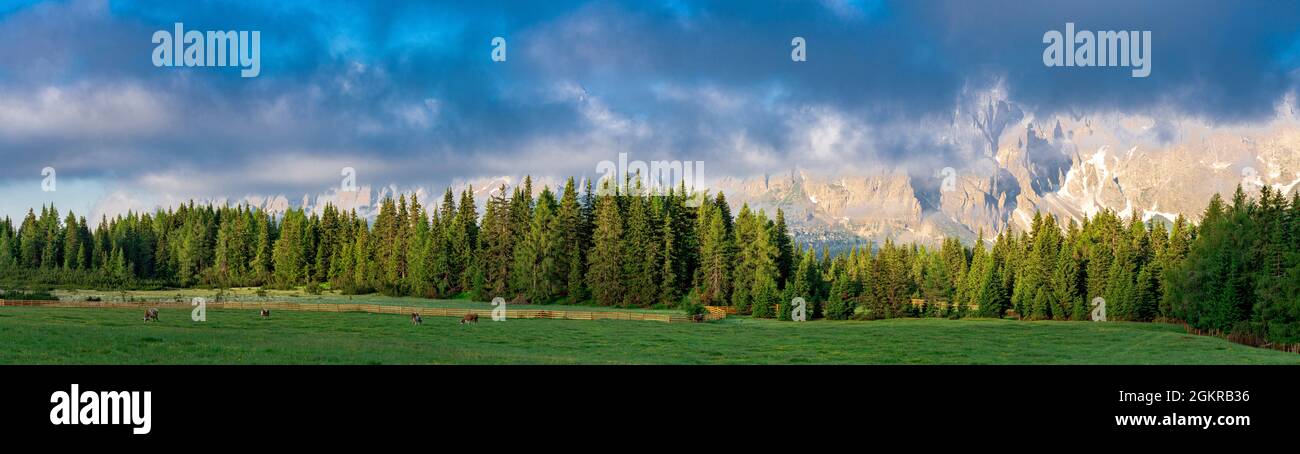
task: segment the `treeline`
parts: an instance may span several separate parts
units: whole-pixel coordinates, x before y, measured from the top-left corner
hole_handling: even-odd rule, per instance
[[[855,317],[872,319],[911,316],[960,317],[968,316],[1003,317],[1011,311],[1020,318],[1034,320],[1090,320],[1092,298],[1105,298],[1108,319],[1149,321],[1163,315],[1159,304],[1163,297],[1163,271],[1184,260],[1196,229],[1180,216],[1169,231],[1162,223],[1146,224],[1137,219],[1126,222],[1110,210],[1078,223],[1072,221],[1062,228],[1053,216],[1034,215],[1029,232],[1004,231],[989,242],[982,235],[972,248],[966,248],[955,238],[947,238],[938,249],[914,245],[901,246],[888,241],[874,253],[860,247],[822,263],[829,284],[828,293],[816,297],[825,301],[825,317],[836,319]],[[817,267],[810,254],[801,266]],[[919,307],[912,305],[912,298],[923,299],[927,303]]]
[[[1249,199],[1238,186],[1230,204],[1226,204],[1217,194],[1211,200],[1204,214],[1199,233],[1185,259],[1167,275],[1167,293],[1162,308],[1173,318],[1186,320],[1189,325],[1206,331],[1227,333],[1247,343],[1257,343],[1300,344],[1300,193],[1294,194],[1288,203],[1284,194],[1264,186],[1258,199]]]
[[[462,297],[547,303],[559,301],[617,306],[735,304],[748,310],[756,300],[759,314],[776,304],[791,270],[792,241],[780,210],[772,221],[764,211],[753,212],[746,206],[734,218],[724,195],[691,194],[682,186],[664,194],[634,189],[620,194],[618,186],[595,192],[589,182],[580,196],[571,177],[558,194],[546,187],[534,199],[531,177],[509,192],[504,186],[490,195],[480,218],[471,187],[456,196],[448,189],[437,207],[426,207],[414,197],[385,198],[373,222],[328,204],[317,214],[294,208],[277,217],[246,206],[185,205],[156,213],[129,213],[110,219],[104,217],[92,231],[85,219],[69,213],[62,219],[53,205],[28,214],[19,226],[0,220],[0,269],[7,283],[92,286],[117,288],[265,286],[275,288],[328,285],[350,295],[370,292],[440,298]]]
[[[1090,320],[1093,298],[1103,298],[1109,320],[1184,322],[1200,331],[1224,333],[1250,344],[1300,344],[1300,193],[1290,198],[1265,186],[1256,200],[1246,196],[1239,186],[1228,205],[1216,194],[1209,203],[1198,228],[1179,216],[1168,229],[1163,222],[1145,223],[1133,217],[1126,221],[1110,211],[1061,227],[1053,216],[1034,215],[1029,232],[1004,231],[987,246],[983,235],[972,248],[965,248],[955,239],[948,239],[938,248],[896,245],[888,241],[875,252],[860,248],[820,262],[806,252],[796,271],[796,294],[813,294],[826,318],[882,318],[906,316],[1001,317],[1012,311],[1020,318],[1035,320]],[[920,297],[928,303],[918,308],[909,301]]]
[[[85,219],[69,213],[63,220],[53,206],[29,213],[20,225],[0,220],[0,273],[26,283],[107,287],[206,286],[316,287],[325,283],[348,294],[375,292],[441,298],[503,299],[536,303],[566,302],[633,307],[727,305],[754,316],[790,319],[792,298],[804,297],[810,317],[871,319],[912,316],[959,317],[1002,317],[1009,313],[1030,320],[1089,320],[1093,298],[1104,298],[1108,320],[1185,321],[1194,328],[1283,343],[1300,343],[1300,201],[1264,187],[1258,199],[1247,198],[1239,187],[1229,205],[1216,194],[1196,227],[1179,216],[1168,229],[1164,223],[1125,219],[1109,211],[1062,226],[1051,216],[1034,215],[1029,232],[1006,231],[968,247],[951,237],[935,248],[886,242],[877,248],[860,247],[835,255],[794,244],[780,209],[773,216],[745,205],[734,215],[724,195],[692,194],[682,187],[663,193],[611,188],[594,192],[589,182],[580,194],[572,178],[556,193],[545,187],[535,199],[530,177],[521,186],[492,192],[480,217],[471,187],[456,195],[448,188],[437,207],[426,207],[413,197],[385,198],[373,223],[327,204],[319,215],[295,208],[278,217],[247,207],[186,205],[150,214],[130,213],[101,221],[92,232]]]

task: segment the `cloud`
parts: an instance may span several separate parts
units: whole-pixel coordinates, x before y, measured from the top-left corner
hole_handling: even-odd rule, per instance
[[[121,139],[145,138],[166,130],[172,118],[165,106],[166,102],[161,95],[145,89],[137,84],[120,84],[104,86],[81,84],[73,86],[46,86],[34,92],[0,91],[0,136],[16,141],[33,140],[102,139],[106,138]]]
[[[1289,2],[1225,3],[1210,0],[1033,4],[1003,0],[919,2],[869,0],[665,2],[510,1],[390,2],[112,2],[86,0],[43,3],[0,12],[0,159],[0,179],[31,178],[43,165],[55,165],[62,175],[102,179],[136,195],[111,199],[128,201],[289,194],[294,203],[304,194],[326,194],[336,185],[340,166],[352,165],[369,186],[432,187],[505,175],[592,176],[596,163],[626,151],[635,159],[706,160],[712,177],[777,172],[796,166],[840,170],[886,167],[916,170],[977,160],[981,133],[971,125],[972,101],[993,90],[1032,118],[1117,112],[1154,118],[1158,140],[1176,140],[1180,129],[1165,118],[1196,118],[1213,125],[1267,121],[1300,80],[1300,6]],[[215,68],[153,68],[151,33],[181,20],[189,30],[261,30],[262,75],[252,80]],[[1070,22],[1082,29],[1152,30],[1152,75],[1140,80],[1113,68],[1048,68],[1041,65],[1042,34]],[[808,62],[790,62],[790,40],[801,35],[808,42]],[[492,63],[490,39],[508,38],[508,61]]]

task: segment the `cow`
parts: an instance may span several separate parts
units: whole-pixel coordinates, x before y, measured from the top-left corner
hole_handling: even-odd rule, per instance
[[[464,324],[468,322],[473,323],[478,323],[478,314],[474,313],[471,313],[466,315],[460,320],[460,324]]]
[[[144,322],[152,321],[158,322],[158,308],[150,308],[145,311],[144,318]]]
[[[417,313],[413,312],[412,314],[411,312],[411,321],[413,325],[422,325],[422,317]]]
[[[268,318],[270,317],[270,313],[269,309],[261,309],[260,314],[261,318]]]

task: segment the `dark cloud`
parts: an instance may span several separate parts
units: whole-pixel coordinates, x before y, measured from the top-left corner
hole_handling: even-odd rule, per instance
[[[1010,100],[1039,115],[1105,110],[1174,112],[1220,122],[1246,122],[1268,115],[1284,93],[1296,89],[1300,46],[1300,3],[1280,2],[1169,1],[1165,2],[857,1],[776,1],[656,2],[488,1],[394,2],[53,2],[0,12],[0,118],[25,120],[0,126],[0,156],[15,164],[0,168],[0,179],[27,176],[37,161],[62,163],[68,173],[115,179],[187,169],[245,169],[278,156],[323,156],[331,160],[385,163],[382,178],[405,184],[444,183],[459,177],[508,173],[581,174],[623,150],[650,159],[711,160],[714,174],[778,171],[799,163],[818,162],[819,127],[838,141],[836,159],[949,163],[969,154],[978,141],[953,137],[968,119],[953,116],[980,89],[1003,86]],[[204,68],[153,68],[149,35],[180,20],[190,29],[262,30],[262,76],[243,80],[233,71]],[[1087,30],[1150,30],[1153,34],[1152,74],[1140,80],[1121,68],[1044,68],[1042,33],[1062,29],[1067,21]],[[281,191],[315,192],[294,178],[281,183],[261,179],[239,186],[238,192]],[[509,62],[497,65],[488,59],[492,36],[507,37]],[[790,39],[798,35],[808,40],[808,62],[790,62]]]
[[[1015,99],[1049,113],[1109,109],[1133,112],[1168,107],[1215,121],[1247,121],[1272,113],[1275,103],[1298,84],[1296,60],[1287,60],[1287,50],[1300,41],[1300,2],[1225,2],[1210,0],[1138,2],[1121,0],[1033,3],[995,0],[987,1],[905,2],[917,10],[915,27],[932,31],[956,66],[974,72],[1004,75]],[[1152,31],[1152,72],[1148,78],[1131,78],[1128,68],[1046,68],[1042,63],[1042,35],[1049,30],[1064,30],[1066,22],[1073,22],[1077,30],[1113,30]]]

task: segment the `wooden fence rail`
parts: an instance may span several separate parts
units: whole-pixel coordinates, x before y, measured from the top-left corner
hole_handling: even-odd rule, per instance
[[[393,305],[273,302],[208,302],[205,306],[209,309],[267,310],[278,311],[344,312],[358,312],[384,314],[404,314],[417,313],[423,316],[461,317],[472,313],[484,317],[491,317],[493,309],[442,308]],[[610,311],[571,311],[528,309],[506,309],[506,319],[620,320],[671,322],[693,322],[686,314]],[[155,308],[192,309],[191,303],[182,302],[109,302],[30,300],[0,300],[0,306],[79,308],[134,308],[138,309]],[[711,313],[705,316],[705,320],[717,320],[726,317]]]
[[[916,307],[920,307],[924,306],[928,302],[925,299],[913,298],[909,300],[911,304]],[[937,300],[930,302],[942,309],[947,309],[949,303],[945,300]],[[973,311],[978,310],[979,304],[968,304],[967,309]]]

